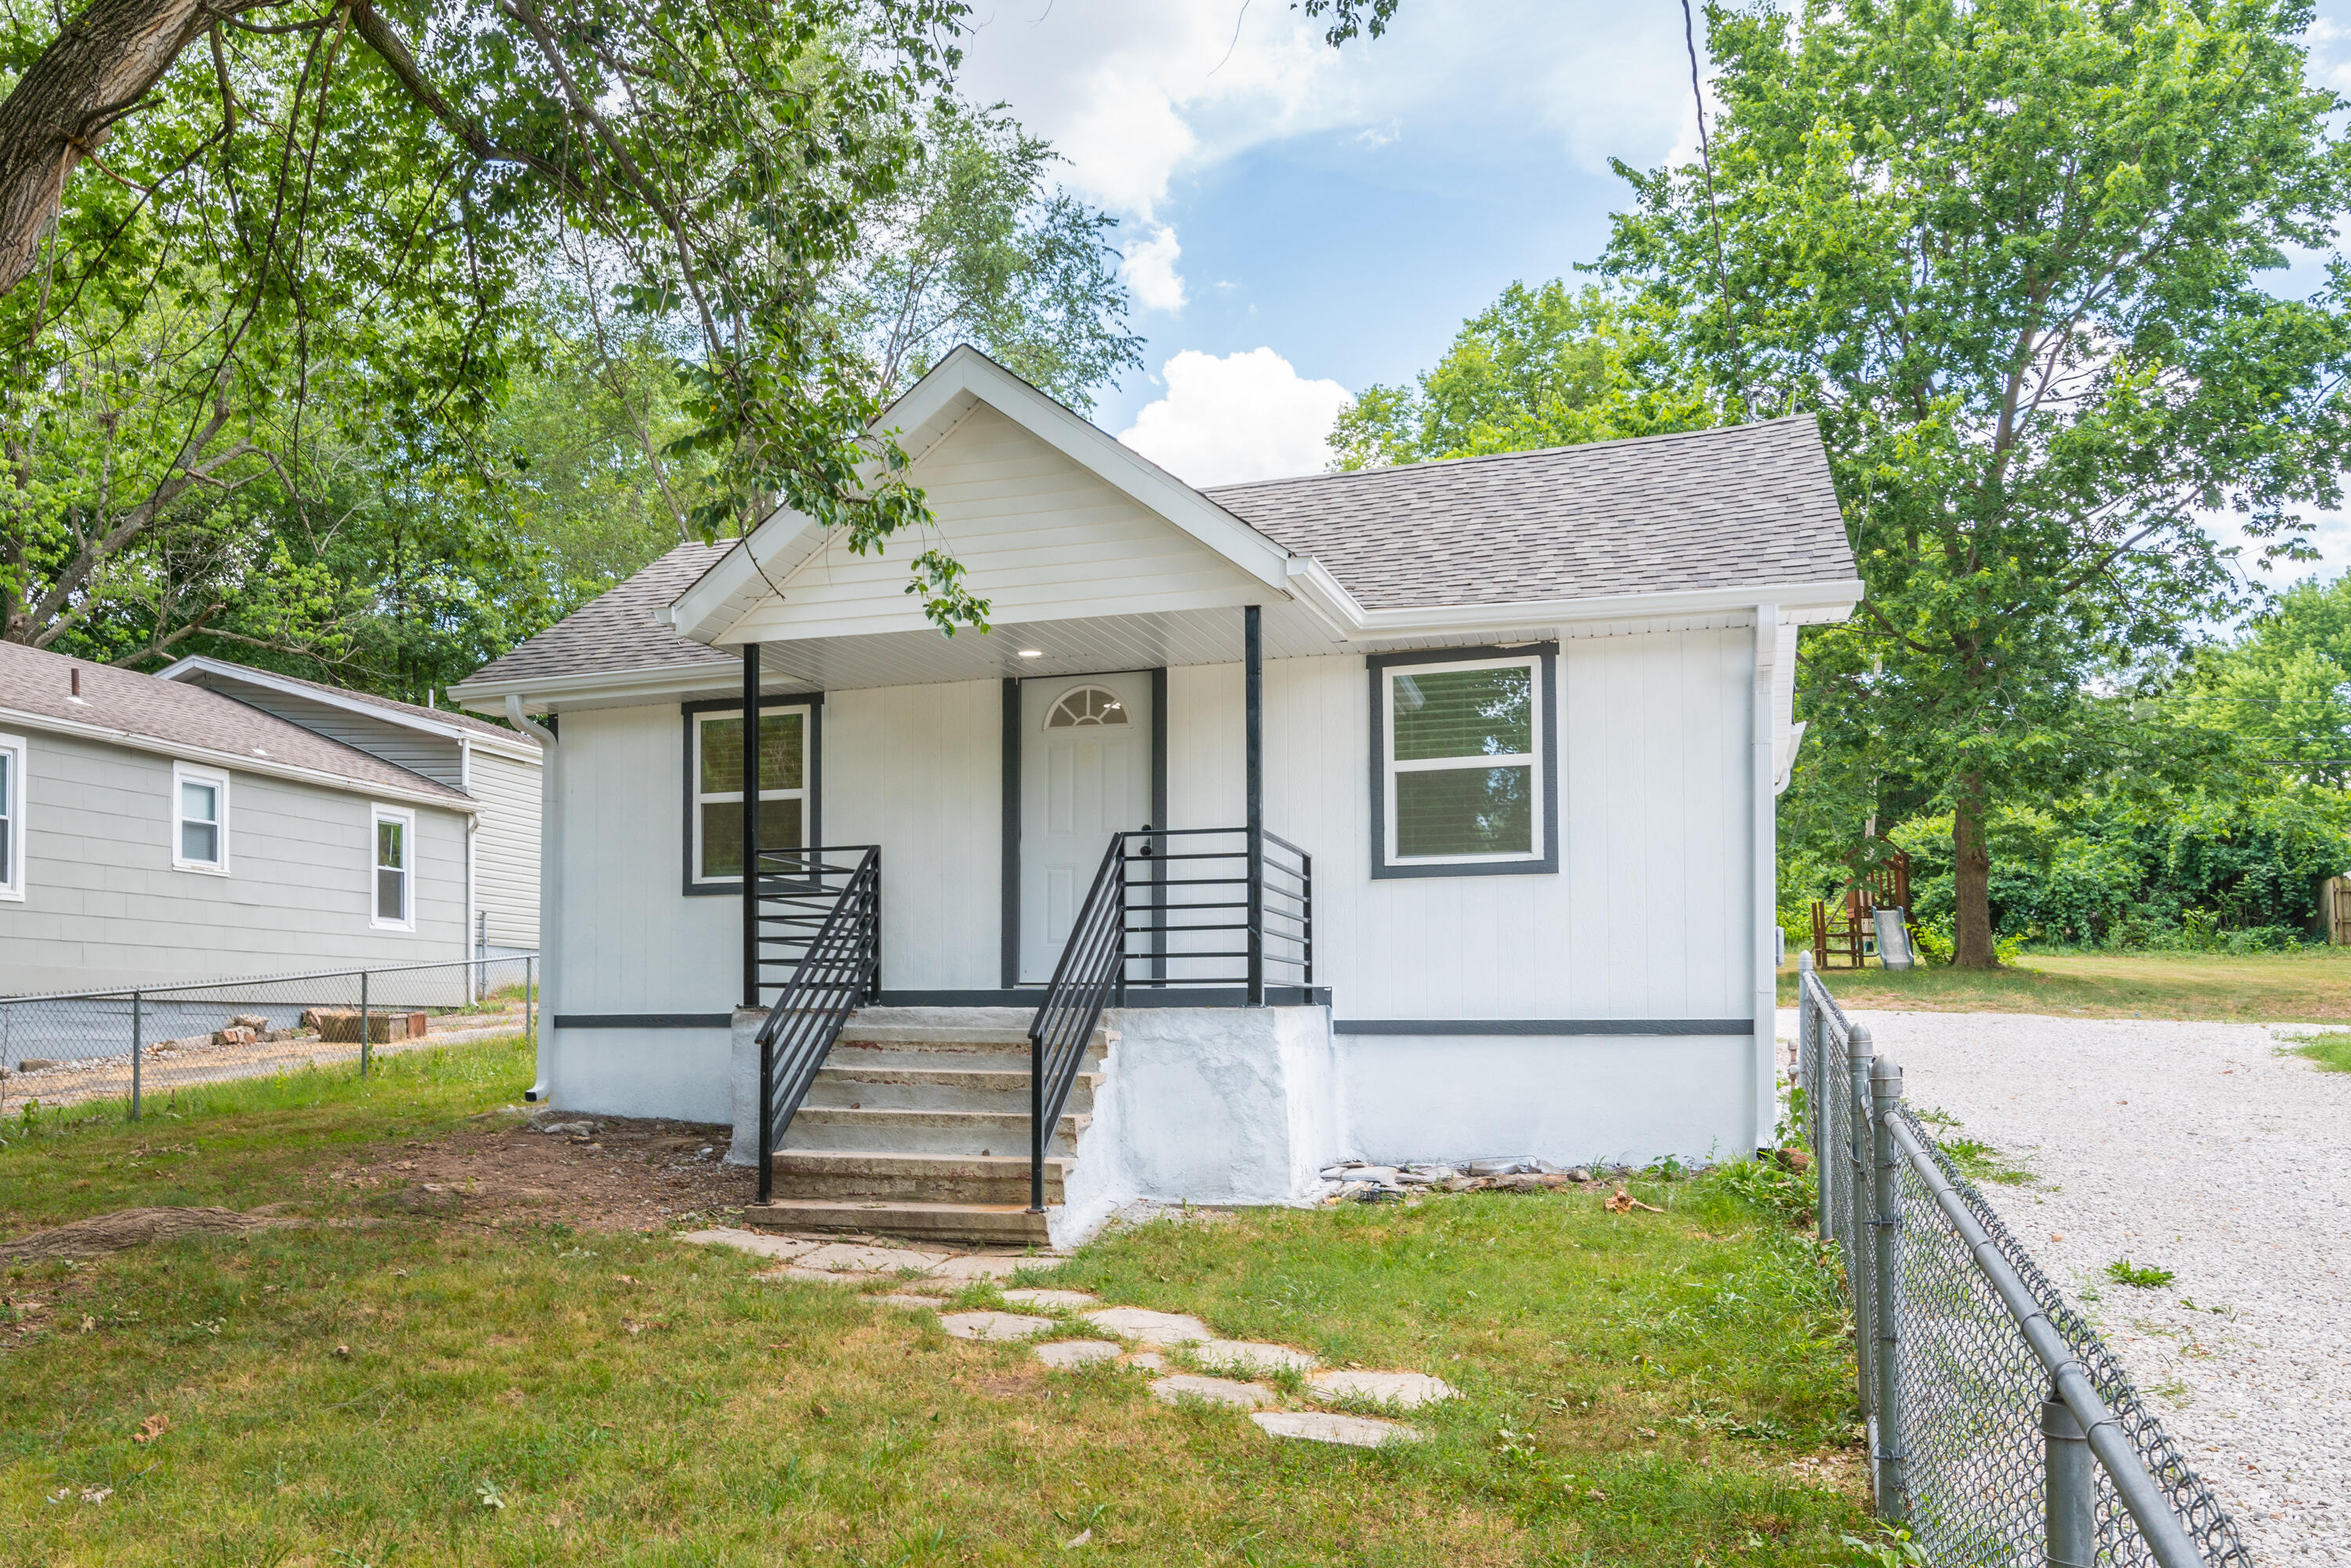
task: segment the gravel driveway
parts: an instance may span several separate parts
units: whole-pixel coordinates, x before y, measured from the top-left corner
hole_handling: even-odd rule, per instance
[[[1984,1141],[2040,1179],[2035,1185],[1984,1187],[2051,1278],[2084,1306],[2265,1564],[2351,1566],[2351,1074],[2321,1071],[2305,1058],[2280,1054],[2278,1038],[2264,1026],[1938,1013],[1858,1012],[1882,1053],[1901,1063],[1913,1106],[1947,1112],[1963,1125],[1942,1134]],[[2107,1280],[2106,1264],[2118,1259],[2174,1271],[2169,1286],[2142,1290]],[[1782,1012],[1780,1033],[1793,1038],[1793,1012]]]

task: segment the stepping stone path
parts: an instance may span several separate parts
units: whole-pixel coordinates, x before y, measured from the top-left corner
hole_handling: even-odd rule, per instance
[[[1312,1411],[1259,1411],[1251,1413],[1249,1419],[1272,1437],[1376,1448],[1389,1441],[1421,1441],[1426,1434],[1400,1423],[1372,1417]]]
[[[1266,1343],[1212,1340],[1192,1346],[1191,1353],[1196,1361],[1216,1369],[1262,1373],[1290,1369],[1307,1373],[1317,1365],[1315,1357],[1286,1346]]]
[[[1113,1307],[1082,1313],[1084,1321],[1099,1328],[1147,1345],[1161,1346],[1198,1344],[1214,1340],[1214,1333],[1196,1317],[1130,1307]]]
[[[966,1339],[1007,1341],[1024,1339],[1054,1325],[1048,1319],[996,1312],[975,1312],[946,1314],[939,1319],[941,1326],[951,1335]]]
[[[889,1293],[872,1296],[868,1299],[877,1302],[914,1310],[935,1311],[947,1305],[946,1298],[904,1293]]]
[[[1150,1385],[1152,1393],[1165,1403],[1175,1404],[1189,1399],[1248,1409],[1275,1402],[1275,1392],[1261,1384],[1238,1382],[1196,1375],[1176,1375],[1157,1379]]]
[[[1116,1360],[1122,1353],[1116,1344],[1098,1340],[1055,1341],[1035,1347],[1034,1354],[1048,1366],[1059,1369],[1071,1369],[1107,1360]]]
[[[1324,1397],[1362,1399],[1408,1409],[1456,1396],[1458,1392],[1441,1380],[1421,1373],[1351,1370],[1335,1370],[1313,1374],[1307,1380],[1310,1390]]]
[[[759,1278],[854,1285],[897,1281],[908,1270],[923,1276],[922,1282],[956,1289],[975,1280],[1009,1278],[1019,1268],[1035,1265],[1037,1260],[1004,1253],[959,1254],[863,1242],[844,1242],[723,1227],[683,1234],[678,1239],[699,1245],[718,1245],[779,1260],[784,1266],[764,1272]]]
[[[1045,1289],[1016,1289],[1000,1291],[1004,1300],[1017,1304],[1050,1311],[1059,1311],[1100,1306],[1099,1299],[1088,1293],[1071,1291]]]

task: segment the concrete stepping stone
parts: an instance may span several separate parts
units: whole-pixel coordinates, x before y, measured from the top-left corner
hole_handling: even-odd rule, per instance
[[[755,1230],[722,1227],[707,1228],[680,1235],[677,1239],[690,1244],[724,1246],[760,1256],[784,1260],[796,1259],[824,1245],[816,1240],[774,1235]]]
[[[1181,1374],[1155,1379],[1150,1385],[1152,1393],[1165,1403],[1175,1404],[1189,1399],[1248,1409],[1275,1402],[1273,1390],[1260,1384],[1239,1382],[1196,1375]]]
[[[1019,1340],[1053,1326],[1051,1320],[1019,1314],[993,1312],[972,1312],[943,1315],[939,1320],[942,1327],[951,1335],[967,1339],[1005,1341]]]
[[[842,1286],[866,1287],[877,1284],[895,1282],[897,1276],[862,1270],[810,1268],[796,1264],[789,1264],[782,1267],[763,1271],[756,1277],[766,1281],[795,1281]]]
[[[947,1305],[946,1298],[907,1293],[887,1293],[870,1296],[870,1301],[913,1310],[936,1311]]]
[[[968,1254],[950,1257],[935,1256],[935,1261],[925,1265],[930,1278],[940,1280],[967,1281],[984,1279],[1007,1279],[1022,1267],[1035,1266],[1038,1260],[1015,1255],[987,1254]]]
[[[1420,1441],[1426,1434],[1401,1423],[1374,1417],[1311,1411],[1256,1411],[1249,1418],[1268,1434],[1279,1437],[1375,1448],[1392,1441]]]
[[[1085,1292],[1048,1289],[1016,1289],[1000,1291],[1004,1300],[1032,1308],[1057,1311],[1095,1306],[1099,1305],[1099,1298]]]
[[[1318,1364],[1313,1356],[1286,1346],[1268,1343],[1212,1340],[1192,1346],[1191,1354],[1201,1364],[1217,1369],[1259,1373],[1291,1369],[1310,1373]]]
[[[1208,1342],[1216,1336],[1197,1317],[1129,1307],[1113,1307],[1083,1313],[1084,1321],[1125,1338],[1154,1346],[1195,1344]]]
[[[933,1273],[950,1260],[947,1254],[887,1247],[835,1242],[822,1244],[797,1256],[794,1260],[801,1268],[887,1273],[909,1270]]]
[[[1109,1342],[1092,1340],[1058,1341],[1035,1347],[1034,1353],[1038,1359],[1051,1368],[1067,1370],[1117,1358],[1121,1353],[1117,1345]]]
[[[1458,1391],[1438,1378],[1416,1372],[1333,1370],[1312,1374],[1306,1381],[1311,1392],[1325,1398],[1366,1400],[1400,1408],[1410,1408],[1457,1396]]]
[[[1154,1352],[1142,1352],[1130,1354],[1123,1358],[1123,1364],[1130,1368],[1149,1372],[1161,1372],[1168,1369],[1169,1364],[1165,1358]]]

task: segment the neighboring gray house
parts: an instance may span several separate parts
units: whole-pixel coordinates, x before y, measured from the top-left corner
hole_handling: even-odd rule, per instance
[[[187,657],[161,672],[161,678],[214,690],[465,793],[477,806],[469,871],[474,938],[493,957],[533,951],[538,946],[541,749],[529,736],[455,710],[429,708],[206,657]]]
[[[187,679],[170,680],[0,643],[0,994],[22,994],[369,964],[455,960],[470,956],[473,905],[468,841],[484,807],[461,788]]]

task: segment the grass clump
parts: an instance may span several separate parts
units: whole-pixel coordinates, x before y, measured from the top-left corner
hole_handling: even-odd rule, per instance
[[[2309,1038],[2284,1048],[2285,1052],[2314,1061],[2323,1071],[2351,1072],[2351,1033],[2330,1033]]]

